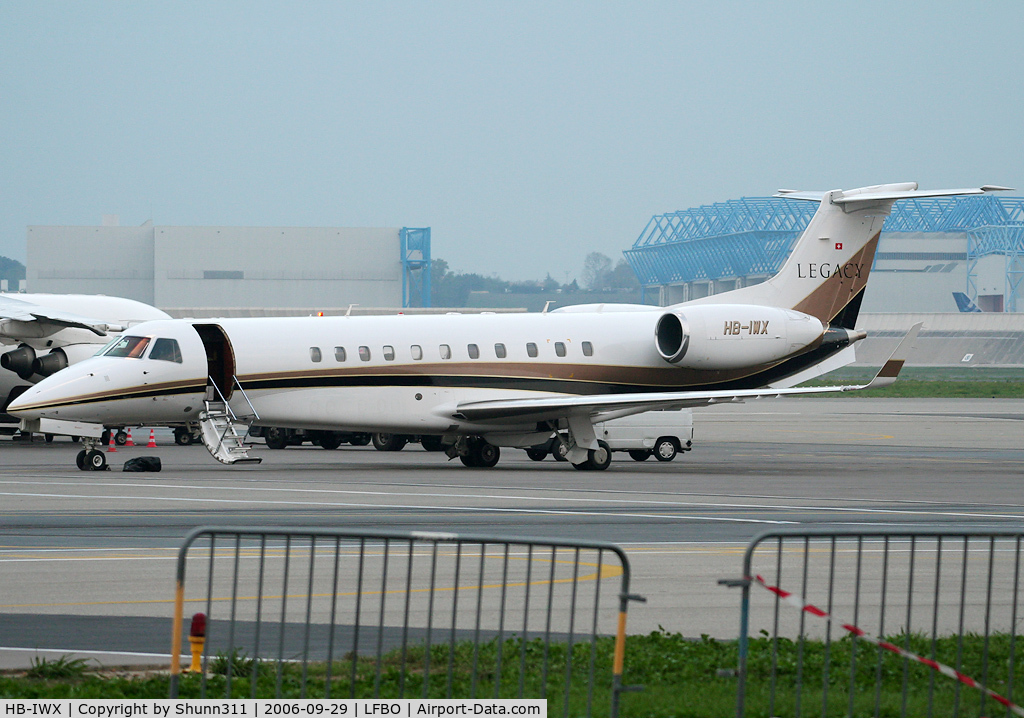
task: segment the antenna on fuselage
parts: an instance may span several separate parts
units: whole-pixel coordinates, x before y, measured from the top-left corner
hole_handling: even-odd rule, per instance
[[[348,307],[344,316],[346,316],[347,317],[351,315],[352,308],[360,305],[356,303],[350,303]]]
[[[545,302],[545,305],[542,311],[542,314],[547,314],[549,309],[550,305],[555,303],[555,300],[549,300]]]

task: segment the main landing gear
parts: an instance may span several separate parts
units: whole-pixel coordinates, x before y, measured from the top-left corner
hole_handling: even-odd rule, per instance
[[[580,463],[574,463],[573,467],[578,470],[593,471],[602,471],[608,468],[611,462],[612,454],[610,447],[605,441],[598,440],[599,449],[588,450],[588,456],[586,460]]]
[[[543,461],[547,456],[549,452],[555,460],[563,462],[568,461],[569,447],[569,439],[565,435],[559,434],[554,437],[546,444],[533,447],[527,449],[527,456],[534,461]],[[611,462],[612,452],[608,443],[602,440],[598,440],[598,448],[588,450],[586,459],[579,463],[572,464],[575,469],[589,471],[602,471],[608,468]]]
[[[472,468],[492,468],[498,463],[500,456],[500,449],[480,437],[471,437],[466,442],[466,453],[460,455],[460,459],[465,466]]]

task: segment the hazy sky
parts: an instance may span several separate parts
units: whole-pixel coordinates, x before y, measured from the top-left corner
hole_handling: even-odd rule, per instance
[[[827,189],[915,179],[924,187],[956,187],[992,183],[1024,188],[1024,2],[735,3],[369,2],[60,2],[5,0],[0,5],[0,253],[24,261],[27,224],[98,225],[103,214],[120,214],[121,224],[354,226],[431,226],[434,253],[455,268],[513,279],[578,276],[588,250],[621,258],[653,214],[786,188]]]

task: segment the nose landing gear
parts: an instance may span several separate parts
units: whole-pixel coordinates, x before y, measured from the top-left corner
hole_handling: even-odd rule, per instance
[[[76,458],[76,463],[79,469],[83,471],[103,471],[109,469],[105,455],[102,451],[96,449],[97,441],[95,438],[83,437],[82,441],[85,446],[83,450],[79,452]]]

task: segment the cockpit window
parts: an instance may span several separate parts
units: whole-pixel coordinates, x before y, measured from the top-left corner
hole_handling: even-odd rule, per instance
[[[182,363],[182,357],[178,343],[175,339],[165,338],[157,338],[149,355],[149,359],[154,360],[173,361],[171,362]]]
[[[120,340],[121,336],[116,336],[111,339],[96,352],[93,356],[99,356],[103,355],[116,343]]]
[[[114,357],[119,357],[140,358],[151,341],[149,337],[127,336],[122,336],[107,349],[103,356]]]

